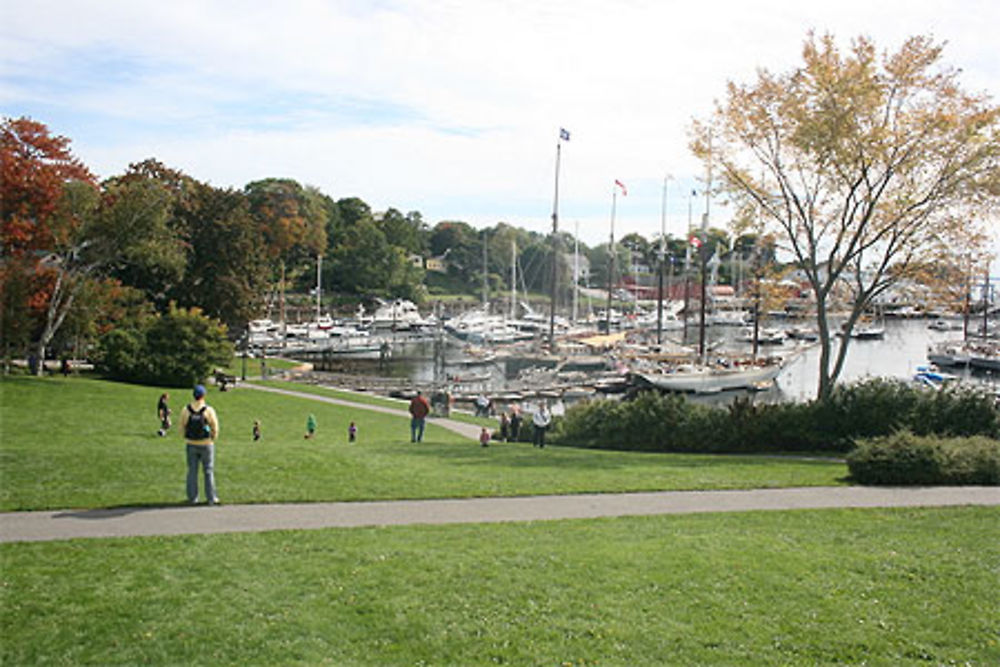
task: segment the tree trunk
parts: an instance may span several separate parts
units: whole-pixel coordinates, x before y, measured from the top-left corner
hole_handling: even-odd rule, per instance
[[[37,376],[44,376],[44,370],[47,347],[61,326],[74,302],[76,294],[83,283],[82,278],[69,288],[64,288],[66,273],[60,269],[57,277],[46,313],[46,319],[45,326],[36,345],[35,353],[38,359]]]

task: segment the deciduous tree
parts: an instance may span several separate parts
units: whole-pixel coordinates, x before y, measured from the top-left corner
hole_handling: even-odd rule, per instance
[[[942,47],[926,37],[909,38],[898,51],[879,55],[870,39],[858,37],[844,53],[830,36],[808,37],[803,50],[803,65],[779,75],[762,69],[752,84],[731,83],[711,120],[695,123],[692,149],[721,175],[722,186],[739,206],[760,210],[765,224],[776,229],[784,251],[791,253],[815,294],[821,345],[817,397],[828,398],[843,367],[850,331],[872,301],[894,284],[909,277],[914,266],[939,242],[964,226],[975,225],[985,210],[995,205],[1000,164],[1000,111],[986,96],[967,93],[959,85],[958,72],[941,64]],[[831,343],[833,294],[844,285],[850,295],[843,343],[837,348]]]

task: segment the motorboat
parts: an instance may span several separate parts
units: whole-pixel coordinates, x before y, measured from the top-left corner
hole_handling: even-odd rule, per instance
[[[969,341],[966,346],[969,353],[969,364],[972,368],[992,372],[1000,371],[1000,345],[994,342],[984,341]]]
[[[408,330],[419,329],[428,326],[429,322],[421,316],[417,307],[412,301],[404,299],[397,299],[391,302],[380,301],[371,319],[371,327],[377,329]]]
[[[963,321],[940,318],[934,320],[928,325],[928,329],[939,331],[961,331],[963,328]]]
[[[885,337],[885,328],[880,325],[872,323],[860,323],[854,327],[851,333],[851,337],[857,340],[879,340]]]
[[[957,366],[964,367],[969,365],[971,360],[971,353],[967,348],[964,341],[945,341],[928,347],[927,356],[928,361],[937,366]]]
[[[957,382],[960,378],[956,375],[941,371],[937,366],[933,365],[923,365],[917,367],[913,380],[920,386],[937,390],[952,382]]]
[[[706,318],[706,324],[712,326],[746,326],[750,318],[749,313],[742,310],[724,309],[720,309],[709,314]]]
[[[263,319],[257,319],[249,321],[248,326],[248,330],[250,334],[269,334],[277,332],[279,328],[279,326],[271,320],[265,318]]]
[[[756,337],[758,345],[778,345],[783,344],[785,337],[785,332],[779,329],[770,327],[760,327],[756,333]],[[755,335],[753,326],[749,327],[744,327],[737,338],[738,342],[753,343]]]
[[[817,330],[812,328],[798,326],[788,329],[785,333],[788,339],[809,342],[814,342],[819,340],[819,334]]]

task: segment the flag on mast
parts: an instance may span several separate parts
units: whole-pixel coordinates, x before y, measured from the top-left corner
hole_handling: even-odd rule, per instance
[[[560,128],[559,135],[561,140],[568,141],[570,140],[570,132],[564,128]]]
[[[621,188],[623,196],[627,196],[627,189],[625,185],[619,180],[615,178],[615,185]]]

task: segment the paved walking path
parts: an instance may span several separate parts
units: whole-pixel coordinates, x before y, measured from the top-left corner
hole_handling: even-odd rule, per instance
[[[398,409],[386,406],[363,403],[301,391],[253,384],[244,382],[241,387],[313,400],[333,404],[409,418],[408,406],[403,406]],[[439,425],[447,429],[477,441],[482,427],[472,424],[446,418],[435,417],[431,415],[427,422]]]
[[[734,491],[681,491],[617,494],[588,494],[557,496],[258,505],[184,506],[153,508],[128,508],[0,513],[0,542],[37,541],[85,538],[248,532],[393,525],[508,522],[693,513],[842,508],[911,507],[969,505],[1000,506],[1000,487],[938,487],[914,488],[853,487],[812,487]]]
[[[251,505],[137,507],[0,513],[0,542],[16,542],[92,538],[247,532],[395,525],[508,522],[693,513],[812,509],[975,505],[1000,507],[1000,487],[938,487],[916,488],[856,487],[810,487],[732,491],[685,491],[492,498]],[[240,386],[406,417],[408,411],[384,406],[364,404],[299,391],[248,384]],[[472,439],[478,436],[480,426],[436,417],[432,422]]]

